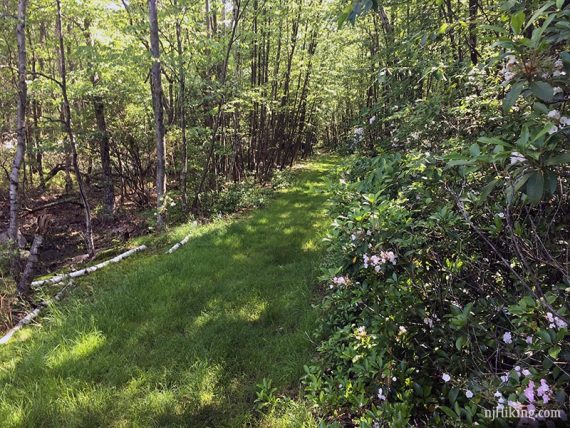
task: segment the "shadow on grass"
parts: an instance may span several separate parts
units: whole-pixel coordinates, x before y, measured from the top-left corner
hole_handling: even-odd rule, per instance
[[[323,210],[326,199],[323,177],[332,160],[309,163],[299,174],[297,186],[282,191],[264,208],[236,222],[211,224],[187,246],[172,255],[146,255],[83,280],[74,296],[42,321],[43,327],[27,329],[19,341],[0,350],[0,419],[3,426],[234,426],[255,424],[254,402],[256,385],[266,376],[280,389],[295,386],[313,351],[305,333],[312,330],[315,314],[310,305],[320,247],[318,234],[327,221]]]

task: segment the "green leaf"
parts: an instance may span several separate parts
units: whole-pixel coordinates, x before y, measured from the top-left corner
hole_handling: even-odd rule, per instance
[[[525,313],[526,309],[522,307],[519,305],[513,305],[509,306],[509,312],[513,314],[514,315],[521,315]]]
[[[544,144],[544,140],[543,137],[550,132],[551,127],[552,129],[552,124],[550,123],[546,125],[545,125],[543,129],[537,134],[533,138],[532,142],[535,147],[540,147]],[[537,141],[542,141],[542,143],[537,143]]]
[[[478,144],[472,144],[470,147],[470,154],[474,157],[476,157],[480,155],[482,153]]]
[[[549,157],[545,162],[545,164],[549,166],[566,164],[570,163],[570,151],[565,152],[559,155]]]
[[[339,29],[341,28],[348,19],[348,18],[352,11],[353,7],[352,3],[345,7],[339,16],[337,20],[337,24]]]
[[[535,102],[533,105],[533,109],[538,112],[545,114],[547,114],[549,111],[548,107],[544,104],[539,102]]]
[[[461,409],[458,402],[456,401],[454,404],[454,408],[459,420],[461,417]]]
[[[483,29],[493,31],[499,34],[502,34],[507,35],[508,33],[507,29],[506,29],[503,27],[496,25],[490,25],[484,24],[486,25],[482,25],[478,28]]]
[[[452,419],[457,419],[457,416],[454,411],[450,408],[446,406],[439,406],[439,410],[440,408],[446,415]]]
[[[554,364],[551,358],[544,358],[543,363],[543,367],[548,370],[554,365]]]
[[[510,144],[505,142],[502,140],[498,138],[492,137],[479,137],[477,141],[483,144],[497,145],[504,146],[510,146]]]
[[[531,296],[527,295],[520,299],[519,304],[526,308],[533,308],[537,306],[537,304],[536,302]]]
[[[528,179],[532,174],[533,173],[526,173],[515,181],[514,186],[514,191],[516,192],[518,191],[527,183]]]
[[[544,330],[539,330],[537,333],[537,334],[541,339],[547,343],[552,343],[552,340],[550,335],[548,331]]]
[[[530,134],[529,129],[527,125],[524,125],[521,131],[521,133],[519,139],[518,139],[516,144],[522,146],[526,146],[529,140]]]
[[[449,400],[452,404],[456,402],[458,394],[459,394],[459,389],[455,388],[453,388],[449,391],[448,398]]]
[[[545,11],[553,5],[553,1],[548,1],[539,9],[534,13],[528,21],[525,27],[525,29],[529,28]]]
[[[414,390],[416,395],[420,397],[423,397],[423,390],[421,385],[415,382],[414,381],[413,386]]]
[[[551,348],[550,347],[548,354],[554,359],[556,359],[558,356],[561,350],[561,347],[559,346],[555,346]]]
[[[506,95],[503,102],[503,109],[508,112],[516,102],[522,92],[524,88],[524,82],[518,82],[513,84],[510,90]]]
[[[554,195],[556,191],[558,182],[558,178],[556,174],[551,171],[547,171],[545,175],[545,188],[548,194],[550,195]]]
[[[534,171],[530,176],[526,184],[526,193],[530,202],[533,204],[540,202],[543,196],[544,192],[544,177],[541,171]]]
[[[460,350],[467,344],[468,340],[466,336],[460,336],[456,339],[455,344],[456,348],[459,350]]]
[[[519,11],[511,16],[511,26],[515,34],[520,34],[523,25],[525,21],[525,15],[524,11]]]
[[[535,96],[544,101],[549,102],[553,100],[554,92],[552,86],[545,82],[541,81],[535,81],[530,85],[530,89]]]
[[[493,179],[493,180],[483,187],[480,194],[479,199],[479,201],[483,202],[487,199],[490,194],[494,189],[498,183],[500,181],[497,179]]]

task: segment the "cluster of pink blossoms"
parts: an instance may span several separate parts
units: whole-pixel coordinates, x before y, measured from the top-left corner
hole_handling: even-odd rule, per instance
[[[342,277],[334,277],[333,279],[333,283],[336,285],[346,285],[347,283],[347,281],[345,277],[341,276]]]
[[[523,376],[527,377],[531,375],[531,374],[530,370],[526,369],[521,369],[521,367],[520,366],[516,366],[515,368],[514,366],[515,373],[516,371],[520,377],[521,373]],[[501,376],[500,377],[500,378],[503,384],[504,383],[508,382],[509,378],[509,374],[508,372]]]
[[[339,276],[341,277],[335,277],[332,279],[333,285],[332,283],[329,287],[332,289],[336,284],[336,286],[347,285],[348,281],[346,280],[348,279],[343,276]]]
[[[363,257],[363,262],[364,268],[368,268],[369,266],[373,266],[376,272],[379,272],[382,266],[388,262],[392,263],[394,266],[396,263],[396,257],[393,251],[382,251],[379,256],[377,255],[368,256],[366,253]]]
[[[551,399],[550,394],[549,394],[551,390],[548,384],[545,379],[540,379],[540,386],[536,390],[536,395],[542,398],[544,404],[547,404]],[[524,394],[528,401],[532,405],[535,401],[535,383],[532,381],[530,381],[526,389],[524,390]]]
[[[550,328],[556,328],[560,329],[567,328],[567,323],[563,320],[558,317],[552,316],[554,315],[550,312],[546,313],[546,317],[550,324],[549,325]]]
[[[502,338],[504,342],[504,343],[509,344],[513,343],[513,337],[511,332],[509,331],[508,331],[503,334]],[[525,342],[530,345],[533,343],[533,339],[532,336],[528,335],[527,335],[525,339]],[[564,322],[561,320],[560,320],[560,321]]]

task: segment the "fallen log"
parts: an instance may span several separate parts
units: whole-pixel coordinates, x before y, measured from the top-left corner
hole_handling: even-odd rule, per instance
[[[117,263],[130,256],[138,252],[146,250],[148,248],[144,245],[135,248],[130,250],[124,253],[109,260],[90,267],[86,268],[66,274],[62,274],[54,277],[43,280],[34,281],[31,285],[34,287],[40,286],[48,284],[56,284],[62,281],[67,278],[77,278],[96,271],[113,263]]]
[[[190,239],[190,234],[183,239],[183,240],[176,244],[167,251],[167,254],[171,254],[176,251],[181,247],[187,243],[188,243]]]
[[[189,235],[187,235],[183,240],[176,244],[167,251],[167,254],[171,254],[176,251],[181,247],[185,245],[189,242],[191,236]],[[193,222],[192,226],[197,226],[197,222]]]
[[[25,317],[19,321],[17,325],[8,331],[0,340],[0,344],[4,344],[8,342],[15,333],[21,329],[26,325],[32,322],[34,318],[38,316],[43,306],[39,306],[36,308]]]
[[[79,277],[100,269],[110,264],[119,262],[128,257],[138,252],[146,250],[147,246],[143,245],[119,255],[105,262],[77,271],[72,272],[68,274],[59,275],[49,279],[32,282],[31,286],[39,286],[47,284],[56,284],[65,280]],[[0,344],[4,344],[8,342],[14,334],[25,326],[31,323],[39,314],[44,307],[48,306],[50,302],[43,301],[35,309],[18,322],[18,324],[8,331],[0,340]],[[54,296],[54,301],[59,301],[61,297],[67,288],[66,286]]]
[[[0,344],[5,344],[12,338],[14,334],[20,330],[25,326],[29,324],[40,314],[41,310],[48,306],[52,302],[46,301],[42,301],[37,307],[18,322],[18,324],[8,331],[0,340]],[[66,287],[59,291],[54,297],[53,301],[59,301],[68,287]],[[72,284],[70,281],[70,285]]]

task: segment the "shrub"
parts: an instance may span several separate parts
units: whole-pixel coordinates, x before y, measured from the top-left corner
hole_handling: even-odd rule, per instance
[[[567,340],[568,328],[562,318],[568,315],[564,303],[564,286],[553,279],[542,287],[545,297],[537,298],[534,289],[526,290],[519,282],[519,275],[500,263],[501,254],[492,254],[455,207],[453,197],[442,184],[443,169],[434,158],[418,152],[405,155],[389,155],[365,161],[361,159],[346,167],[335,190],[335,220],[328,239],[336,265],[328,266],[325,275],[328,291],[321,305],[322,319],[317,335],[320,340],[318,363],[306,369],[305,385],[308,396],[326,414],[360,423],[383,421],[391,426],[405,426],[410,423],[461,423],[486,422],[483,410],[520,403],[541,408],[558,408],[566,402],[570,351]],[[531,403],[527,397],[529,385],[535,385],[535,397]],[[548,392],[539,399],[537,390],[542,385],[548,385]]]
[[[210,211],[215,214],[228,214],[248,209],[262,207],[266,202],[271,193],[271,188],[260,186],[251,179],[248,179],[241,182],[226,184],[222,190],[214,196],[216,200],[212,201]]]
[[[513,19],[514,36],[505,35],[498,44],[503,51],[481,70],[457,70],[450,87],[466,81],[477,89],[478,95],[443,93],[428,100],[395,107],[381,119],[371,121],[363,133],[371,139],[374,148],[355,154],[340,171],[333,187],[332,226],[328,237],[329,253],[322,278],[327,291],[320,306],[322,317],[316,336],[319,344],[317,362],[307,367],[304,382],[307,397],[328,421],[365,426],[467,426],[492,424],[486,410],[567,410],[570,364],[567,243],[570,238],[568,188],[570,123],[565,110],[570,56],[560,48],[569,38],[564,23],[568,11],[549,10],[547,5],[526,24],[540,23],[530,38],[520,33],[525,20]],[[499,414],[494,424],[508,426],[508,418]],[[508,89],[502,106],[497,97],[503,88]]]

